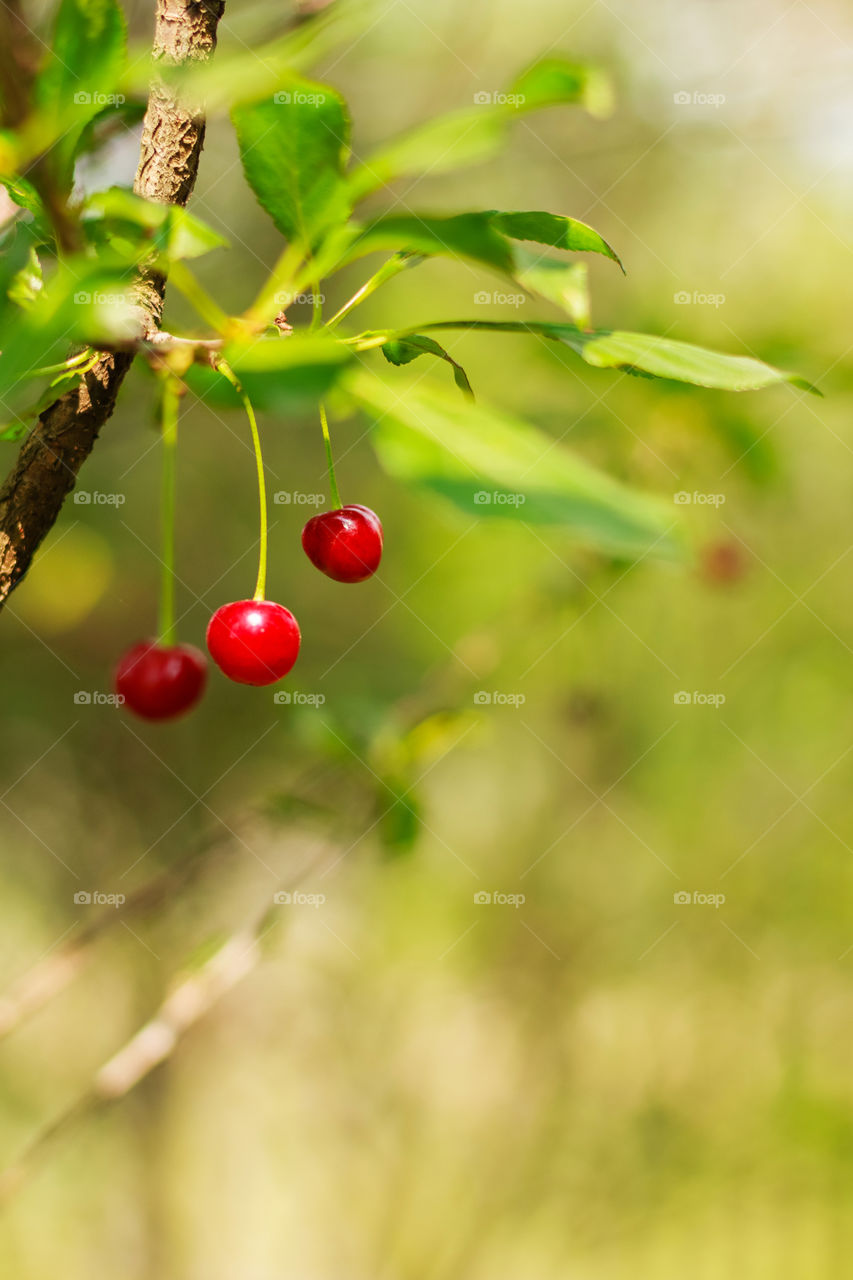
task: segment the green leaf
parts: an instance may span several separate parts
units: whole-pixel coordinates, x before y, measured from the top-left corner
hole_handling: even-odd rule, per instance
[[[113,138],[141,125],[146,112],[146,98],[134,98],[124,101],[124,93],[115,96],[123,100],[105,107],[88,122],[76,150],[76,159],[96,153]]]
[[[38,369],[64,360],[69,343],[78,342],[88,345],[117,345],[141,336],[143,320],[135,293],[133,272],[124,264],[71,256],[61,261],[57,269],[25,308],[7,303],[0,312],[0,399],[6,399],[13,393],[29,393],[26,380],[38,375]]]
[[[287,412],[313,405],[330,390],[353,359],[353,353],[339,342],[320,336],[293,334],[288,336],[228,344],[222,354],[257,409]],[[193,365],[185,379],[197,395],[213,404],[238,408],[241,403],[232,386],[224,376],[208,366]]]
[[[520,263],[514,277],[523,287],[545,298],[561,308],[579,328],[587,328],[590,323],[590,307],[587,265],[582,262],[567,262],[521,250],[516,253]]]
[[[467,376],[461,365],[457,363],[441,345],[425,335],[413,335],[407,339],[394,340],[383,345],[382,350],[384,356],[391,363],[397,366],[402,366],[425,354],[432,354],[452,365],[454,380],[458,388],[473,398],[473,391]]]
[[[17,419],[16,420],[3,426],[0,430],[0,441],[5,442],[16,442],[22,438],[28,431],[30,424],[29,420]]]
[[[776,368],[752,357],[727,355],[686,343],[657,336],[607,330],[583,331],[574,325],[542,322],[461,320],[426,324],[408,331],[363,334],[364,350],[415,332],[463,329],[534,334],[567,344],[592,367],[614,369],[622,372],[683,382],[705,387],[733,391],[756,390],[785,382],[817,395],[823,394],[814,385],[798,374]]]
[[[123,245],[136,260],[156,252],[169,262],[197,257],[219,247],[227,247],[228,243],[221,235],[183,208],[156,203],[138,196],[128,188],[114,187],[88,196],[82,208],[83,228],[92,240]]]
[[[354,204],[368,194],[404,175],[445,172],[486,158],[497,150],[505,134],[508,116],[506,111],[476,106],[461,109],[429,121],[396,139],[370,155],[364,164],[354,170],[349,179],[350,192]]]
[[[0,240],[0,321],[8,307],[6,300],[9,291],[20,272],[26,269],[31,260],[31,254],[38,244],[38,238],[33,226],[20,221],[12,221],[4,231]]]
[[[579,354],[590,366],[691,383],[700,386],[733,391],[756,390],[782,382],[788,382],[804,390],[820,394],[814,386],[799,375],[772,367],[754,358],[726,355],[686,343],[657,336],[615,331],[600,331],[586,333],[566,327],[564,332],[555,335]]]
[[[13,421],[7,424],[0,432],[0,441],[16,441],[26,434],[35,420],[43,411],[78,383],[81,377],[81,369],[75,368],[66,371],[51,379],[44,387],[36,401],[16,414]]]
[[[107,106],[124,102],[123,96],[116,91],[126,63],[126,32],[123,12],[115,0],[61,0],[55,24],[50,55],[36,82],[35,99],[39,109],[39,131],[44,130],[43,145],[57,139],[49,154],[50,168],[61,189],[70,189],[76,150],[88,123]]]
[[[568,103],[581,105],[593,116],[606,118],[613,110],[613,91],[609,76],[600,68],[594,65],[556,57],[550,57],[536,63],[518,77],[510,87],[510,95],[520,99],[519,108],[526,112],[548,106]]]
[[[674,559],[680,554],[671,508],[615,481],[582,460],[533,425],[488,406],[444,394],[436,388],[416,387],[400,397],[381,381],[362,371],[349,386],[353,395],[376,421],[371,436],[383,467],[398,479],[424,487],[449,499],[470,516],[513,516],[528,522],[560,524],[585,543],[614,555],[639,555],[653,550],[656,555]]]
[[[18,207],[32,213],[36,219],[45,220],[46,216],[43,204],[41,199],[32,183],[24,177],[0,176],[0,183],[6,190],[12,200]]]
[[[43,286],[43,275],[41,265],[35,248],[31,246],[29,252],[27,263],[13,278],[8,288],[7,295],[10,300],[20,306],[25,307],[34,303]]]
[[[381,218],[365,227],[357,234],[340,261],[340,267],[375,250],[399,251],[429,256],[446,255],[468,259],[510,275],[514,272],[515,262],[512,246],[491,224],[492,214],[478,212],[445,217],[429,215],[391,215]]]
[[[604,72],[593,66],[554,58],[537,64],[518,77],[508,92],[482,91],[474,95],[475,106],[455,110],[419,126],[387,143],[369,156],[363,165],[354,170],[349,180],[353,201],[357,202],[371,192],[404,175],[441,173],[487,158],[498,150],[512,121],[525,113],[555,104],[580,105],[595,115],[608,115],[612,107],[612,89]]]
[[[286,88],[265,100],[236,107],[233,114],[245,176],[262,207],[269,213],[280,233],[309,251],[327,231],[346,220],[351,208],[344,172],[349,150],[350,121],[343,99],[327,86],[293,78]]]
[[[442,255],[466,259],[491,268],[559,304],[578,324],[587,323],[588,309],[583,300],[585,285],[582,274],[543,256],[537,257],[512,243],[514,239],[531,240],[568,250],[599,252],[619,262],[613,250],[591,227],[565,216],[536,212],[503,213],[494,210],[443,217],[428,215],[389,215],[361,228],[352,223],[335,231],[320,248],[315,266],[318,272],[325,276],[377,249],[423,256]]]
[[[492,216],[493,225],[504,234],[513,239],[534,242],[556,248],[572,251],[593,252],[605,255],[624,269],[618,256],[612,248],[593,228],[575,219],[542,211],[518,212],[496,212]]]

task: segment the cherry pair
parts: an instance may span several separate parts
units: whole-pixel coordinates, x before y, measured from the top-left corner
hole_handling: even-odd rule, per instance
[[[220,607],[211,618],[207,630],[207,646],[212,658],[226,675],[235,682],[258,686],[275,682],[287,674],[295,663],[300,647],[300,631],[294,615],[283,606],[272,601],[252,599],[228,603]],[[200,649],[188,644],[165,645],[153,640],[134,645],[120,660],[115,671],[114,688],[126,707],[143,718],[153,720],[171,719],[191,709],[201,698],[207,681],[207,661]]]
[[[253,685],[268,685],[284,677],[292,668],[298,655],[301,637],[298,625],[292,613],[283,606],[264,599],[252,599],[222,605],[214,614],[207,629],[207,648],[220,669],[233,681]],[[301,533],[303,546],[311,562],[328,576],[339,582],[354,583],[366,580],[376,571],[381,559],[383,540],[381,523],[375,513],[362,505],[350,505],[312,517]]]
[[[301,635],[294,615],[280,604],[261,598],[227,603],[214,612],[207,629],[207,646],[212,658],[227,677],[239,683],[261,686],[276,682],[290,672],[299,654]],[[116,669],[114,687],[128,709],[148,720],[172,719],[193,707],[203,695],[207,674],[206,658],[194,645],[169,645],[148,641],[136,645],[123,656]],[[381,523],[375,513],[362,505],[350,505],[312,517],[303,529],[302,544],[314,566],[336,581],[353,583],[368,579],[376,570],[381,559],[383,540]]]

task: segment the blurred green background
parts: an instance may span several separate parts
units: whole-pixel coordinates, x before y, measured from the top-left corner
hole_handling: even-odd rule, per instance
[[[357,156],[404,127],[500,87],[547,49],[599,58],[614,73],[619,107],[607,122],[561,108],[519,121],[501,160],[394,188],[375,207],[549,209],[591,222],[622,254],[628,278],[603,259],[590,262],[594,324],[659,332],[782,364],[820,382],[823,402],[788,388],[737,397],[598,372],[537,339],[449,335],[479,394],[524,414],[614,474],[670,500],[696,551],[688,567],[607,562],[546,527],[470,518],[382,476],[362,422],[333,423],[342,494],[381,513],[387,550],[377,579],[349,589],[317,575],[299,548],[300,525],[315,509],[297,500],[273,505],[269,594],[295,610],[304,635],[290,706],[214,675],[202,708],[176,727],[147,727],[100,703],[116,655],[155,626],[158,459],[151,379],[134,373],[77,489],[123,496],[122,505],[72,502],[3,616],[2,967],[0,1106],[4,1166],[36,1147],[0,1222],[0,1270],[18,1280],[459,1280],[649,1280],[843,1276],[852,1245],[853,1099],[850,498],[853,323],[849,303],[853,14],[837,0],[614,3],[394,2],[366,11],[362,35],[314,68],[351,102]],[[181,638],[201,644],[211,610],[252,590],[257,532],[253,465],[244,420],[188,403],[181,419],[179,555]],[[254,969],[189,1029],[158,1068],[117,1101],[74,1110],[100,1068],[154,1013],[177,979],[262,916],[263,944]],[[244,184],[229,121],[212,120],[193,207],[235,246],[200,262],[199,275],[227,310],[245,308],[280,250],[279,238]],[[457,316],[546,316],[550,309],[475,303],[495,282],[472,268],[436,261],[398,278],[362,308],[364,328]],[[262,420],[272,493],[325,494],[325,467],[317,422]],[[251,47],[282,28],[281,8],[266,1],[225,12],[220,51]],[[104,928],[74,893],[131,894],[151,882],[166,888]],[[129,133],[84,180],[130,182],[139,139]],[[418,365],[386,372],[399,388],[448,373]],[[368,271],[331,281],[327,306],[340,306]],[[140,0],[129,9],[134,36],[145,39],[153,14]],[[165,325],[190,319],[171,295]],[[315,897],[274,906],[282,887]],[[55,998],[20,982],[33,969]],[[720,499],[676,504],[678,492]]]

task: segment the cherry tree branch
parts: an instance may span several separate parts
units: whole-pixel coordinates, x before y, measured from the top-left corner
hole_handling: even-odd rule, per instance
[[[133,359],[133,352],[104,352],[75,388],[67,392],[40,414],[39,421],[22,446],[16,463],[0,490],[0,609],[26,573],[36,549],[52,527],[100,431],[113,412],[120,387]],[[205,121],[202,108],[182,101],[173,90],[155,78],[150,91],[134,188],[137,194],[163,204],[186,205],[194,187],[205,134]],[[171,66],[209,58],[215,49],[217,30],[226,0],[157,0],[153,54],[154,61]],[[162,273],[151,271],[142,273],[136,287],[148,335],[159,330],[166,282]]]

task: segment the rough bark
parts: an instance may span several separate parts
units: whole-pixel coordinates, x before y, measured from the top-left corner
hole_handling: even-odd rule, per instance
[[[104,353],[80,384],[46,409],[22,446],[16,464],[0,490],[0,609],[26,572],[36,550],[57,519],[63,503],[105,422],[113,412],[118,392],[134,356],[126,353]],[[201,107],[181,101],[161,80],[151,86],[134,188],[138,194],[161,203],[185,205],[193,190],[204,140],[205,124]],[[174,65],[209,58],[215,48],[218,25],[226,0],[157,0],[153,56],[157,62]],[[138,293],[149,334],[159,329],[166,280],[159,273],[148,272],[138,281]]]

